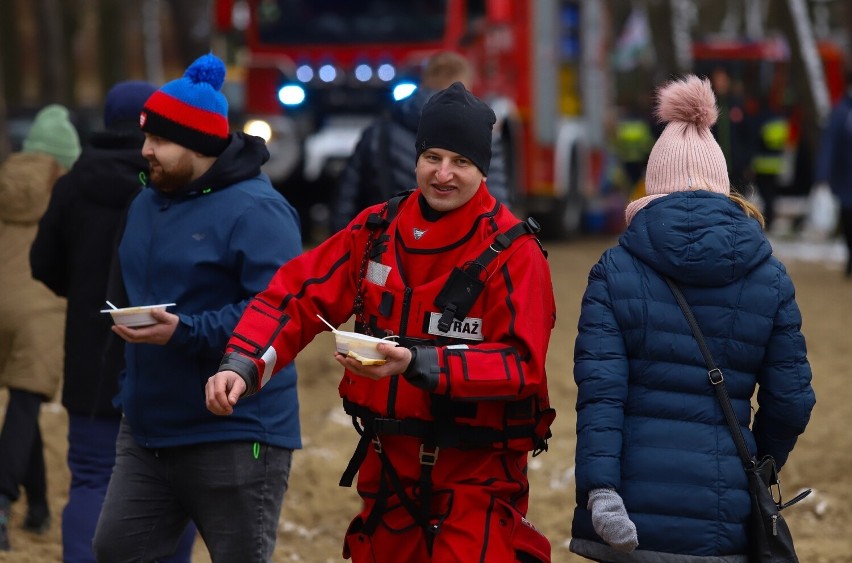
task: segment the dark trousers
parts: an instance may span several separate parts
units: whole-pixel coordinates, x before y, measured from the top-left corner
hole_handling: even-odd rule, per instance
[[[68,448],[67,461],[71,476],[71,480],[68,501],[63,510],[62,525],[63,563],[95,563],[95,556],[92,544],[97,523],[115,461],[116,441],[121,420],[116,417],[89,417],[69,413]],[[190,524],[181,539],[174,556],[161,560],[165,563],[189,563],[196,532],[195,526]]]
[[[775,206],[778,194],[778,177],[775,175],[768,175],[756,174],[754,181],[764,205],[763,213],[765,224],[765,231],[769,231],[775,219]]]
[[[10,388],[6,413],[0,437],[0,495],[6,496],[12,503],[19,498],[21,485],[25,489],[29,505],[47,505],[47,489],[43,446],[39,423],[39,411],[45,396],[39,394]]]
[[[847,260],[845,272],[847,277],[852,277],[852,207],[841,208],[840,218],[840,222],[847,249]]]
[[[277,528],[291,464],[292,450],[249,442],[216,442],[161,449],[142,448],[136,442],[127,423],[122,421],[116,444],[116,462],[95,533],[94,546],[99,563],[142,563],[156,561],[173,553],[188,522],[193,520],[206,545],[213,563],[264,563],[271,560],[277,536]]]

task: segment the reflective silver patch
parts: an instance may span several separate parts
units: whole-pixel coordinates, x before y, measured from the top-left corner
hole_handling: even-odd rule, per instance
[[[391,267],[374,261],[370,261],[367,268],[366,277],[367,281],[379,286],[383,287],[386,285],[386,281],[391,270]]]
[[[441,332],[438,328],[438,323],[442,314],[432,312],[430,316],[428,332],[430,334],[468,340],[483,341],[484,337],[482,331],[482,318],[467,317],[463,320],[459,321],[454,319],[451,323],[449,332]]]
[[[277,362],[277,351],[271,345],[260,358],[264,363],[264,370],[261,378],[260,387],[263,388],[273,375],[275,363]]]

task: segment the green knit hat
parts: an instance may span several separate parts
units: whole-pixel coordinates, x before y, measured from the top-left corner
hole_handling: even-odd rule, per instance
[[[23,143],[22,152],[39,152],[51,155],[66,169],[70,169],[80,154],[81,148],[78,133],[69,118],[69,112],[64,106],[57,104],[52,104],[45,107],[37,113],[34,122]]]

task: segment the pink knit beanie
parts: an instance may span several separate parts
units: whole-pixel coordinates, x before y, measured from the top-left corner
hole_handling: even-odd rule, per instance
[[[627,225],[635,214],[652,200],[674,192],[701,189],[726,195],[730,193],[730,185],[725,158],[710,129],[719,116],[715,98],[709,79],[701,79],[694,75],[688,75],[663,86],[657,91],[658,101],[656,115],[659,121],[668,123],[650,153],[646,170],[645,185],[646,196],[630,203],[625,212]]]

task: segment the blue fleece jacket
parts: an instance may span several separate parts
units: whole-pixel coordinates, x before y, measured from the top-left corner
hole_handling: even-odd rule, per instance
[[[177,328],[167,345],[125,344],[126,372],[121,381],[118,401],[140,446],[157,448],[226,440],[255,441],[287,448],[301,448],[295,365],[289,364],[274,377],[263,393],[239,401],[232,416],[219,417],[206,410],[204,390],[207,379],[216,372],[228,340],[250,298],[263,289],[280,266],[301,252],[300,229],[296,212],[274,188],[259,168],[269,155],[261,139],[234,133],[229,145],[207,173],[176,193],[166,194],[151,186],[144,188],[128,209],[126,225],[119,249],[121,272],[130,306],[176,302],[169,310],[181,317]]]
[[[793,284],[783,265],[776,258],[757,221],[747,217],[741,208],[725,196],[704,191],[678,192],[652,201],[636,215],[614,248],[607,250],[592,269],[583,300],[575,349],[574,379],[578,385],[576,471],[577,490],[571,549],[603,559],[586,505],[589,491],[599,488],[615,489],[623,498],[629,515],[637,527],[640,553],[653,553],[646,561],[744,561],[747,545],[745,522],[750,510],[746,478],[694,336],[660,272],[674,278],[686,296],[717,364],[722,369],[733,405],[751,454],[772,454],[781,467],[807,424],[815,401]],[[750,401],[757,385],[757,409],[752,426]]]

